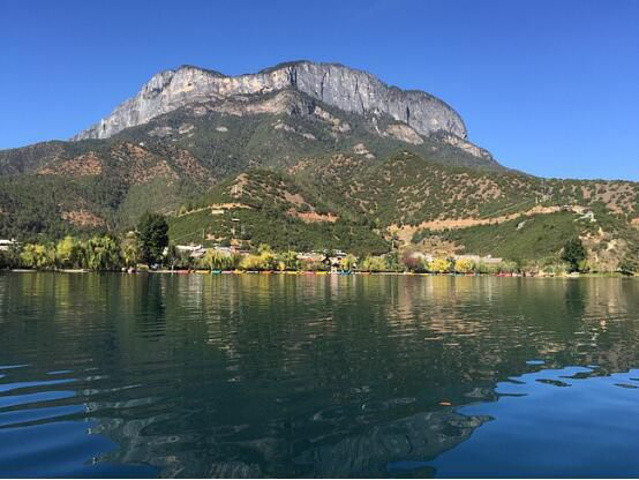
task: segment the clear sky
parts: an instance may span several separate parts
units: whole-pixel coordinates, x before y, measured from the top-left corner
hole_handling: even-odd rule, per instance
[[[300,59],[337,62],[369,71],[391,85],[428,91],[452,105],[464,118],[472,141],[490,150],[502,164],[538,175],[586,178],[622,178],[639,180],[639,0],[420,0],[232,1],[88,1],[0,0],[0,148],[16,147],[48,139],[64,139],[98,120],[134,93],[156,72],[189,63],[231,74],[250,73],[285,60]]]

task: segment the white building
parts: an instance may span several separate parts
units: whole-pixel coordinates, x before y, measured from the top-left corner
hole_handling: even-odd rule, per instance
[[[15,239],[7,240],[9,239],[0,239],[0,251],[8,251],[13,247],[18,245]]]

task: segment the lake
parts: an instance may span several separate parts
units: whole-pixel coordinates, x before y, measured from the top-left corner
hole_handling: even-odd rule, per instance
[[[394,276],[223,275],[0,273],[0,476],[129,477],[358,477],[639,476],[639,279],[603,278],[564,279]]]

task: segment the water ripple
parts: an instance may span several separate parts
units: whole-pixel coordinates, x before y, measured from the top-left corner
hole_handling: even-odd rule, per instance
[[[630,448],[639,433],[629,418],[634,418],[639,384],[639,283],[605,279],[594,280],[459,278],[446,277],[235,275],[224,276],[0,274],[4,294],[0,299],[0,476],[258,476],[287,477],[467,475],[498,466],[499,470],[519,477],[534,456],[549,474],[580,473],[579,464],[621,475],[639,470]]]

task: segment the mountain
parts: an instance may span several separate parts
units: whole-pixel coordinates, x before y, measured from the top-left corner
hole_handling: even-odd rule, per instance
[[[230,108],[224,103],[250,102],[251,98],[273,92],[294,91],[306,94],[311,101],[302,107],[312,110],[315,100],[344,111],[360,114],[386,115],[404,123],[422,136],[438,131],[444,131],[464,139],[468,136],[465,126],[460,116],[441,100],[421,91],[405,91],[386,85],[371,74],[335,64],[327,64],[299,61],[282,64],[253,74],[230,77],[214,71],[188,66],[162,72],[154,76],[134,98],[128,100],[118,107],[107,118],[73,138],[77,140],[92,138],[107,138],[127,128],[143,124],[160,115],[194,103],[205,103],[223,110]],[[262,105],[269,113],[278,112],[290,102],[286,98],[271,105]]]
[[[252,244],[269,243],[278,248],[342,248],[364,254],[387,252],[392,244],[415,248],[502,254],[508,257],[518,256],[518,249],[534,244],[526,235],[544,225],[573,225],[543,244],[536,257],[557,255],[564,235],[580,235],[589,245],[592,259],[609,267],[627,258],[638,258],[639,188],[637,183],[618,181],[545,180],[500,166],[490,153],[470,141],[462,118],[446,103],[426,93],[388,86],[371,74],[339,65],[300,61],[283,64],[252,74],[232,77],[190,65],[156,74],[139,92],[93,126],[66,141],[46,142],[0,152],[0,237],[33,238],[56,238],[68,233],[83,235],[98,231],[121,232],[134,226],[144,210],[155,210],[171,215],[171,233],[173,241],[245,241]]]
[[[498,172],[463,166],[450,166],[424,158],[408,151],[400,151],[379,163],[371,163],[362,156],[338,154],[323,160],[303,160],[284,171],[249,169],[219,184],[196,202],[182,208],[171,220],[171,236],[182,241],[208,244],[238,240],[270,244],[278,249],[310,250],[324,248],[342,249],[360,255],[387,253],[393,245],[440,255],[461,254],[491,255],[515,260],[551,263],[556,260],[566,240],[580,236],[588,249],[591,267],[603,270],[614,270],[623,262],[636,265],[639,255],[639,184],[625,181],[590,181],[542,179],[511,171]]]

